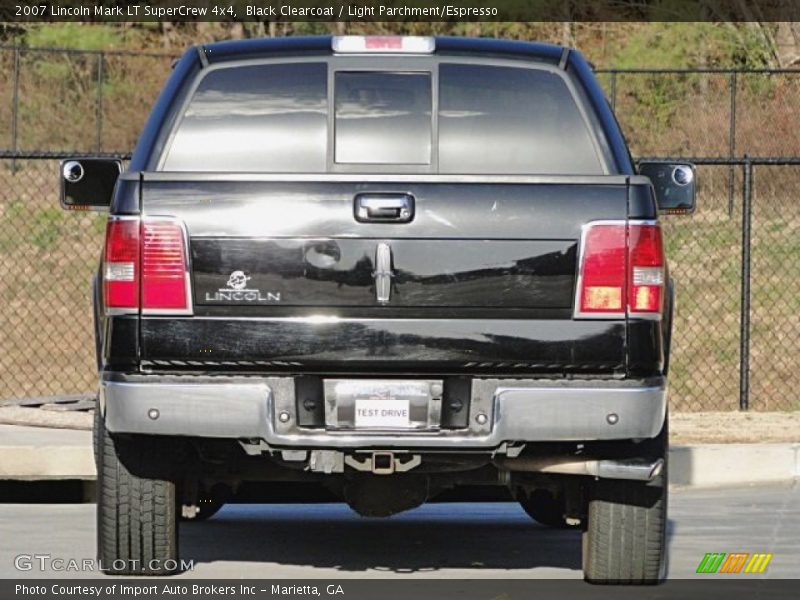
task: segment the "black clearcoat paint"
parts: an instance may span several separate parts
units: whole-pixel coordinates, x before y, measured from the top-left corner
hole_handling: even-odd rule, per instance
[[[347,372],[358,373],[394,372],[491,373],[581,372],[586,373],[622,371],[624,366],[625,322],[591,321],[472,319],[348,319],[324,322],[295,319],[153,318],[141,319],[142,355],[151,368],[181,368],[195,370],[229,369],[247,371]]]
[[[389,243],[393,254],[394,277],[392,282],[391,305],[395,307],[528,307],[569,308],[572,304],[577,243],[570,241],[376,240],[323,238],[286,240],[202,238],[192,240],[192,258],[195,304],[228,305],[256,304],[275,305],[280,294],[279,306],[375,306],[375,255],[377,242]],[[247,287],[259,291],[254,301],[239,300],[218,290],[225,289],[230,273],[240,269],[248,276]]]
[[[139,337],[138,333],[139,319],[134,316],[114,316],[106,319],[105,336],[103,345],[104,353],[104,361],[108,369],[129,369],[138,365],[139,355]]]

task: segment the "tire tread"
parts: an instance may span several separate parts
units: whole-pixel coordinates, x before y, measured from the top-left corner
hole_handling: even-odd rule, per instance
[[[139,466],[155,464],[147,461],[158,460],[151,447],[144,447],[141,442],[125,442],[113,439],[105,429],[102,418],[96,408],[95,427],[98,473],[97,498],[97,517],[98,555],[103,571],[124,575],[165,575],[174,572],[177,566],[178,556],[175,484],[168,480],[137,476],[129,470],[129,466],[137,471]],[[127,467],[120,458],[120,451],[124,451]]]
[[[667,462],[657,483],[647,484],[643,482],[618,480],[599,480],[593,487],[589,501],[587,525],[584,534],[584,575],[586,580],[595,583],[628,584],[657,584],[665,572],[668,489]],[[668,429],[666,423],[663,431],[655,438],[648,442],[648,453],[657,454],[666,460],[668,443]]]

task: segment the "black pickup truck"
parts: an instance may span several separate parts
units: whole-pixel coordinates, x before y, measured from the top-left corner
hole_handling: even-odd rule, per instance
[[[241,482],[314,483],[327,488],[364,516],[385,516],[411,509],[453,487],[483,485],[505,487],[533,519],[547,526],[581,528],[585,579],[596,582],[653,583],[664,577],[667,492],[666,386],[674,294],[665,259],[658,212],[691,212],[695,190],[693,166],[658,162],[633,165],[620,129],[587,61],[576,51],[556,46],[485,39],[345,36],[236,41],[193,47],[177,62],[124,172],[119,161],[80,156],[61,162],[62,204],[69,209],[110,208],[104,250],[94,288],[100,390],[95,436],[98,477],[98,551],[104,570],[126,574],[165,574],[178,568],[178,522],[210,514]]]

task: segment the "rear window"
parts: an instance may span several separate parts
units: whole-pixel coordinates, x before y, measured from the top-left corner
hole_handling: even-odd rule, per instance
[[[447,63],[438,66],[438,90],[434,90],[435,75],[429,71],[395,72],[340,70],[333,75],[333,97],[328,98],[328,64],[320,62],[242,66],[212,70],[201,80],[176,130],[161,168],[166,171],[291,172],[323,173],[329,170],[392,170],[392,166],[423,173],[462,174],[601,174],[605,171],[590,129],[568,85],[559,74],[544,69]]]
[[[439,170],[444,173],[475,174],[602,174],[603,170],[586,123],[568,87],[560,76],[546,70],[453,64],[443,64],[440,68],[439,122]]]
[[[431,118],[432,104],[431,75],[426,73],[338,72],[335,77],[335,162],[340,163],[385,164],[429,164],[431,160],[432,122]]]
[[[301,63],[236,67],[211,71],[201,80],[178,127],[162,168],[167,171],[278,172],[323,172],[326,167],[327,111],[327,67],[325,63]]]

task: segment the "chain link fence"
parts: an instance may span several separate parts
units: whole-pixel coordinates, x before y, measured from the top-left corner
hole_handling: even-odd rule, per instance
[[[800,410],[800,339],[800,247],[797,243],[800,226],[800,206],[793,198],[793,191],[800,183],[800,159],[737,160],[698,158],[698,208],[692,217],[665,217],[662,221],[672,277],[676,280],[677,302],[670,379],[671,404],[676,410],[693,411],[746,409],[763,410]],[[730,175],[733,168],[733,206],[729,206]]]
[[[105,226],[104,214],[96,213],[69,213],[61,209],[58,202],[58,159],[29,159],[22,154],[19,159],[0,159],[0,300],[2,306],[0,320],[0,398],[80,393],[93,390],[97,386],[90,286],[92,273],[97,269]]]
[[[739,410],[800,410],[800,274],[800,204],[793,197],[800,184],[800,137],[794,132],[800,119],[800,71],[667,70],[598,71],[635,155],[698,157],[698,211],[690,217],[668,217],[663,220],[671,271],[678,285],[671,370],[671,405],[677,411]],[[63,147],[81,153],[131,148],[157,93],[170,70],[171,56],[46,51],[0,47],[0,122],[11,125],[0,130],[0,192],[0,329],[0,398],[88,392],[96,386],[90,284],[100,253],[105,220],[102,214],[62,212],[57,201],[57,159]],[[744,160],[744,155],[785,157],[781,160]],[[52,154],[31,151],[38,148],[50,149]]]
[[[753,176],[751,300],[749,379],[750,377],[750,406],[759,410],[800,410],[800,301],[800,203],[797,198],[797,192],[800,188],[800,166],[783,166],[761,165],[755,168]]]
[[[93,51],[5,46],[0,45],[0,72],[3,81],[0,86],[0,143],[2,149],[27,152],[34,150],[81,152],[126,151],[134,146],[149,110],[170,71],[174,57],[166,54],[113,51]]]

